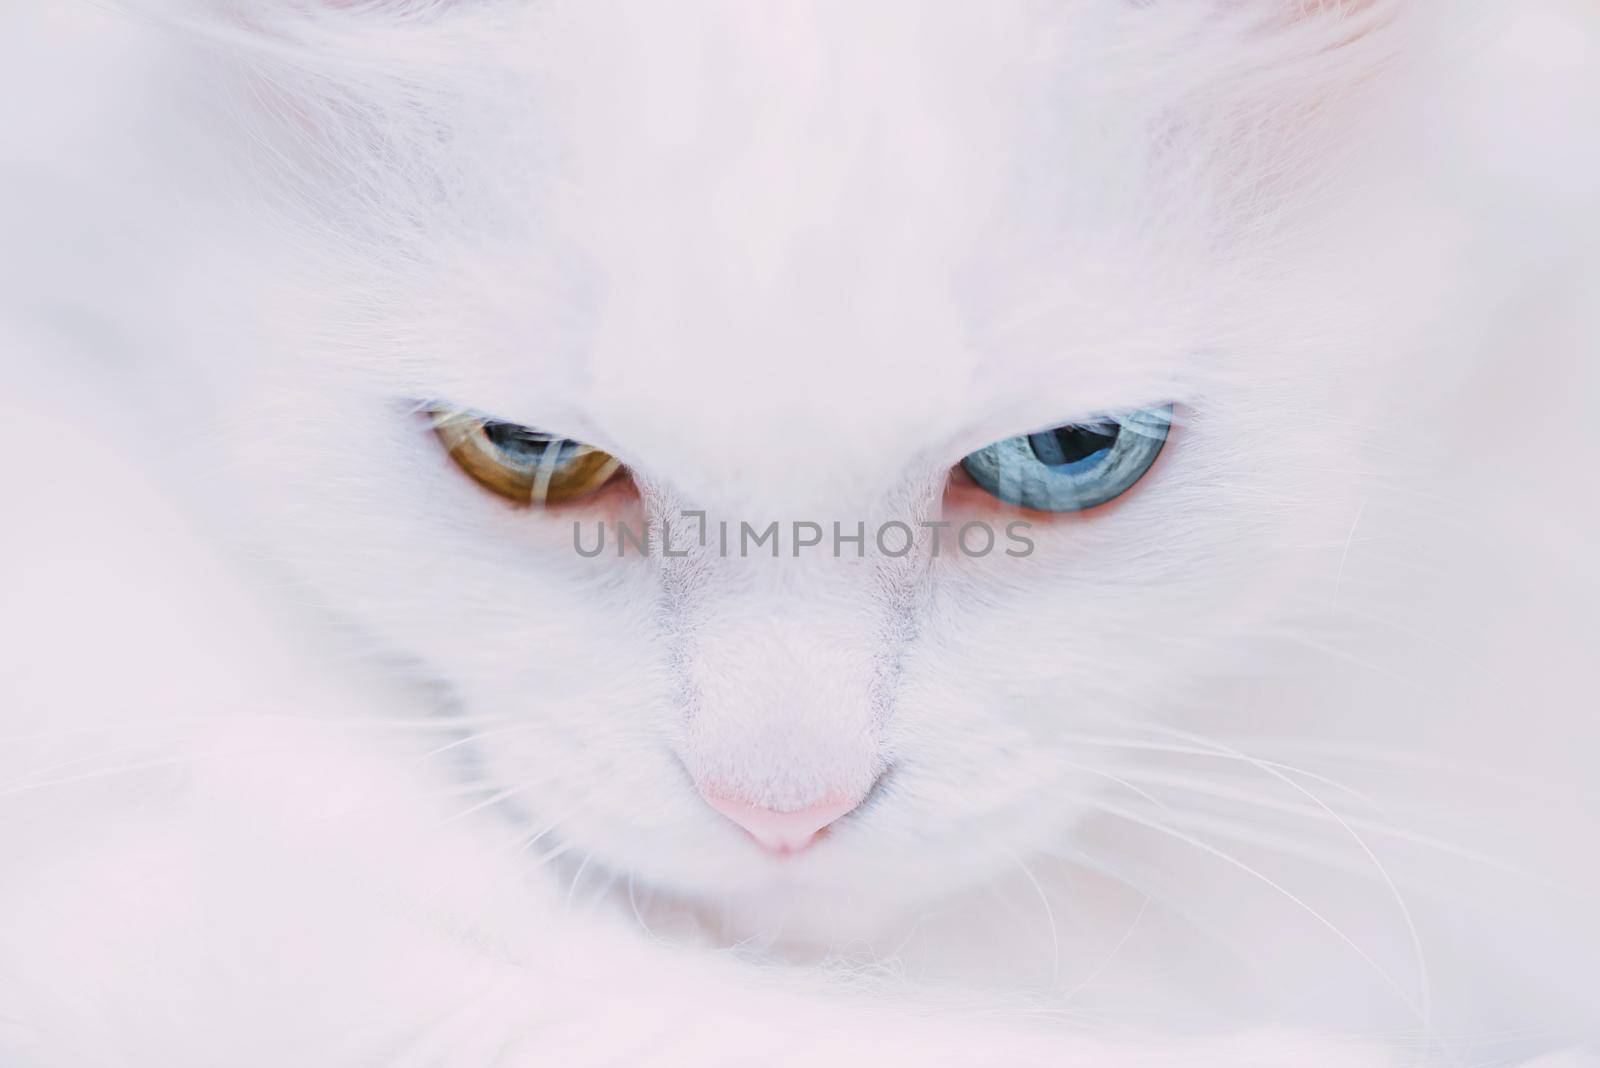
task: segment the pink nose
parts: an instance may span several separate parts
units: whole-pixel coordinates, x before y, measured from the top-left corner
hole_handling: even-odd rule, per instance
[[[821,830],[856,807],[857,801],[828,801],[794,811],[782,812],[709,794],[705,797],[712,807],[748,832],[761,846],[774,855],[785,855],[805,849]]]

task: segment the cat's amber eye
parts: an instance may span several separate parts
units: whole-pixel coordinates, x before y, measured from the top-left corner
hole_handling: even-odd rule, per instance
[[[620,460],[597,448],[521,425],[494,420],[469,411],[443,409],[428,412],[433,429],[456,465],[479,485],[518,505],[548,505],[575,501],[596,493],[621,471]]]

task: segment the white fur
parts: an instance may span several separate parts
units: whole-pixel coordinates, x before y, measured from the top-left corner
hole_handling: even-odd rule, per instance
[[[68,2],[4,14],[4,93],[33,104],[8,121],[1,315],[24,409],[7,427],[9,613],[5,777],[0,793],[0,1049],[23,1063],[944,1063],[1505,1063],[1582,1043],[1594,1018],[1594,791],[1592,494],[1596,258],[1594,18],[1553,0],[1515,15],[1458,3],[665,4],[155,0],[109,7]],[[1177,401],[1180,426],[1149,478],[1111,509],[1035,527],[1031,556],[580,559],[572,519],[505,508],[455,471],[416,412],[435,399],[569,434],[621,456],[642,488],[639,518],[704,508],[713,522],[962,518],[944,478],[962,455],[992,440],[1114,409]],[[864,790],[888,770],[868,804],[800,858],[768,859],[696,795],[696,779],[781,807]]]

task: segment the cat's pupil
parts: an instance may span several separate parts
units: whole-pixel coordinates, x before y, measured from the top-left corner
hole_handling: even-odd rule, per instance
[[[536,430],[513,423],[489,421],[483,424],[483,432],[490,442],[512,457],[536,463],[554,443],[560,440]]]
[[[1061,426],[1042,433],[1029,435],[1029,443],[1036,457],[1045,465],[1060,466],[1084,460],[1111,448],[1117,438],[1120,428],[1114,425],[1075,425]]]

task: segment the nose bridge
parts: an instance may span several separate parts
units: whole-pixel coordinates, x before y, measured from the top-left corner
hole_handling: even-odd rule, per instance
[[[716,426],[652,450],[652,460],[662,459],[661,478],[673,487],[671,494],[662,493],[664,511],[699,534],[703,528],[710,544],[734,558],[770,554],[770,543],[760,541],[762,533],[776,524],[783,556],[788,556],[797,525],[823,531],[823,548],[805,553],[806,559],[829,554],[837,531],[840,557],[857,555],[863,543],[870,553],[872,543],[851,540],[863,526],[869,530],[885,521],[903,519],[900,497],[906,495],[906,451],[872,433],[833,432],[826,421],[800,413],[780,413],[769,421],[806,429],[777,434],[768,423],[719,420]]]
[[[686,666],[691,691],[685,760],[704,793],[784,812],[864,795],[881,770],[877,731],[887,708],[883,648],[871,606],[856,599],[823,593],[775,595],[762,586],[745,590],[700,616]]]

